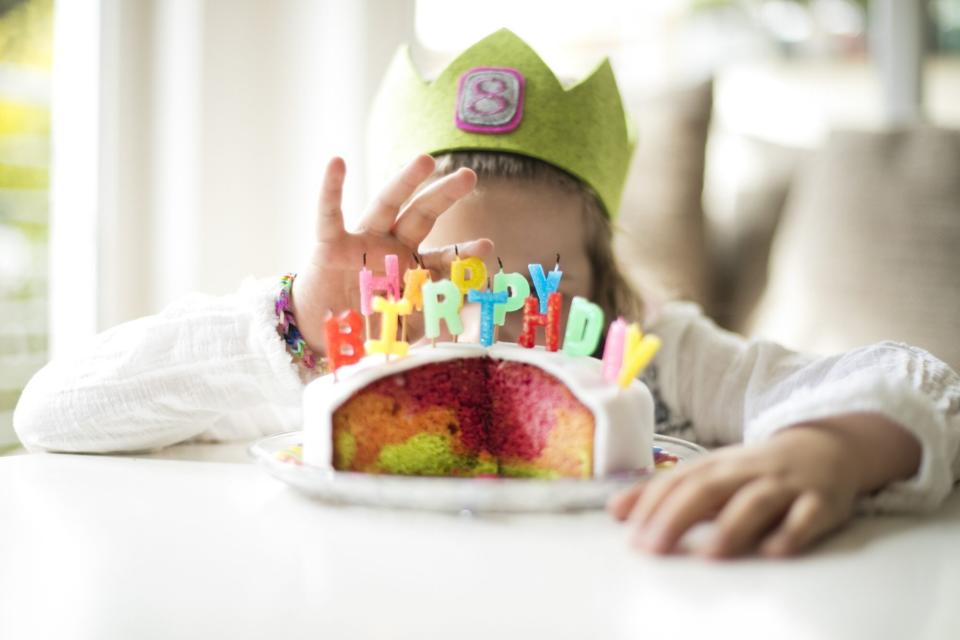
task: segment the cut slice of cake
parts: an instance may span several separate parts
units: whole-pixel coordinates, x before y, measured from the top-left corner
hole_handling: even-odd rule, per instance
[[[374,356],[341,370],[336,381],[329,375],[308,385],[304,398],[304,460],[309,464],[346,471],[413,475],[458,476],[568,477],[585,478],[652,468],[653,401],[647,388],[637,381],[625,390],[602,380],[600,361],[507,344],[484,348],[478,345],[445,344],[413,349],[407,357],[388,362]]]

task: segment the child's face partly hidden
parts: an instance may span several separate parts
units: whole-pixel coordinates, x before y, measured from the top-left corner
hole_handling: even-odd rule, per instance
[[[491,277],[499,270],[497,256],[502,260],[505,272],[521,272],[529,276],[527,264],[541,263],[545,271],[553,268],[559,252],[563,274],[560,290],[564,298],[563,323],[573,296],[590,297],[591,269],[586,251],[585,231],[580,199],[574,194],[557,186],[535,182],[485,178],[480,181],[474,193],[460,200],[439,217],[433,229],[421,245],[423,250],[461,243],[480,238],[490,238],[495,244],[495,252],[484,259]],[[464,304],[464,341],[472,342],[477,340],[479,321],[479,304]],[[506,324],[499,330],[498,340],[516,342],[522,327],[522,311],[507,314]],[[537,294],[531,283],[531,295]],[[538,335],[538,343],[542,343],[543,337]]]

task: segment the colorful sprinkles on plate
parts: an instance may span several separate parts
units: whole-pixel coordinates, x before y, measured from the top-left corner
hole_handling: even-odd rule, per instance
[[[681,460],[678,456],[671,454],[661,447],[653,446],[653,453],[655,468],[659,470],[673,467]],[[278,461],[302,465],[302,455],[303,449],[302,444],[296,444],[277,451],[274,455]]]

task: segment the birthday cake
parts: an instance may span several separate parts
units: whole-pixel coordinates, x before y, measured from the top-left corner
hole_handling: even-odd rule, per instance
[[[388,361],[374,355],[341,369],[336,380],[331,374],[309,384],[304,395],[304,461],[315,466],[377,474],[561,478],[586,478],[653,468],[653,400],[646,386],[635,380],[624,389],[603,380],[602,361],[504,343],[492,345],[443,343],[411,349],[404,358]]]

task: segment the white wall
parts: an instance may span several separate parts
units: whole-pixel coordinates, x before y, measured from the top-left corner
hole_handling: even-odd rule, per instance
[[[76,49],[86,41],[89,55],[62,66],[89,79],[85,87],[60,74],[61,104],[82,104],[93,110],[86,119],[70,118],[54,131],[53,177],[73,175],[83,165],[94,181],[63,181],[52,216],[88,230],[85,234],[64,237],[52,277],[60,286],[60,304],[53,304],[66,345],[94,331],[155,311],[187,292],[229,293],[248,275],[266,276],[296,269],[307,252],[322,169],[330,155],[344,155],[350,168],[344,206],[353,214],[364,200],[362,174],[366,105],[393,50],[413,35],[413,0],[141,0],[88,0],[76,9],[99,19],[59,20],[55,39]],[[85,299],[91,321],[79,327],[65,310],[69,299]],[[70,265],[85,252],[96,257],[89,270]]]

